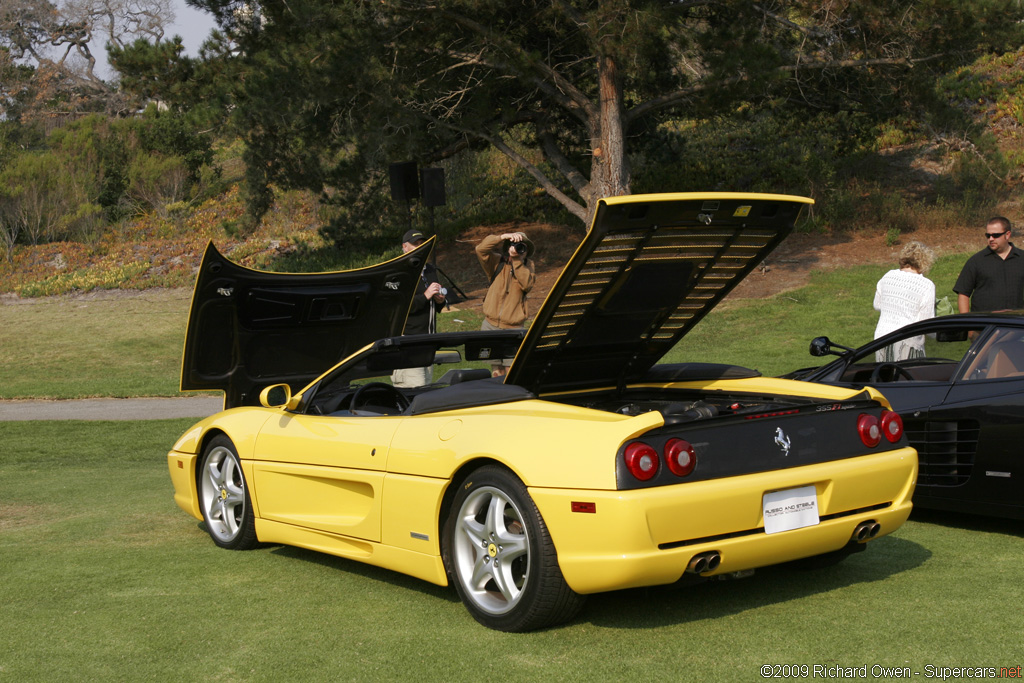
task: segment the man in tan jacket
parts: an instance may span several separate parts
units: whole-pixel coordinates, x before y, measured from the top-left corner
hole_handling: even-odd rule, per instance
[[[483,269],[491,281],[483,303],[484,321],[481,328],[485,330],[522,328],[528,316],[526,297],[534,285],[535,275],[531,258],[534,250],[532,242],[521,232],[487,236],[474,249]],[[500,363],[492,364],[492,375],[503,375],[512,359],[505,359]]]

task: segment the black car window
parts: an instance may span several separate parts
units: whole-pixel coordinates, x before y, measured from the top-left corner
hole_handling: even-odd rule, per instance
[[[1008,328],[998,328],[990,335],[982,341],[975,357],[964,371],[963,380],[970,381],[1000,379],[1024,376],[1024,329]]]
[[[972,346],[972,341],[965,330],[963,335],[956,334],[946,335],[927,335],[925,343],[925,357],[935,359],[945,359],[959,363]]]
[[[877,347],[870,345],[848,364],[841,377],[843,381],[859,383],[900,381],[941,382],[952,381],[958,367],[972,349],[972,338],[968,332],[976,334],[982,330],[947,330],[915,336],[892,336],[886,346]]]

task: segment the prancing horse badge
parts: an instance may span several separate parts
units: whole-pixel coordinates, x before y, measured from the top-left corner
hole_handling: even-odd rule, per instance
[[[782,451],[784,456],[788,457],[791,446],[791,441],[785,434],[781,428],[776,428],[774,441],[776,445],[778,445]]]

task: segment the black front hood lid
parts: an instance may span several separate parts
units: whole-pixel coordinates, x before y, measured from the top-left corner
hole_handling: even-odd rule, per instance
[[[433,237],[417,249],[385,263],[357,270],[297,275],[253,270],[234,263],[219,253],[211,242],[206,249],[195,286],[184,347],[181,381],[181,390],[224,390],[226,407],[258,404],[260,389],[275,383],[289,383],[296,392],[321,373],[375,339],[398,335],[402,332],[420,274],[435,242]]]

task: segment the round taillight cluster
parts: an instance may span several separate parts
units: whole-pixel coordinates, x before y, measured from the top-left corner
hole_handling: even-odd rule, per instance
[[[688,476],[693,470],[696,464],[696,456],[693,447],[689,442],[676,438],[672,438],[666,443],[665,450],[665,457],[668,468],[676,475],[681,477]]]
[[[653,478],[658,472],[662,457],[671,472],[677,476],[684,477],[692,473],[696,465],[696,456],[692,445],[685,440],[673,438],[666,443],[663,450],[660,454],[655,448],[646,443],[638,441],[628,444],[624,451],[625,465],[633,477],[640,481],[647,481]]]
[[[865,414],[861,414],[858,419],[857,426],[858,433],[863,443],[867,446],[872,448],[878,445],[881,439],[881,430],[878,419],[872,415]]]
[[[657,473],[659,466],[659,457],[657,451],[649,445],[641,442],[633,442],[627,446],[624,453],[626,466],[632,475],[640,481],[646,481],[650,479]]]
[[[899,442],[903,434],[903,425],[902,420],[898,413],[884,409],[881,420],[871,415],[861,414],[858,419],[857,426],[858,434],[865,445],[872,448],[879,444],[883,436],[891,443]]]
[[[887,440],[892,443],[898,442],[903,435],[904,429],[902,419],[898,413],[886,410],[882,412],[881,425],[881,430]]]

